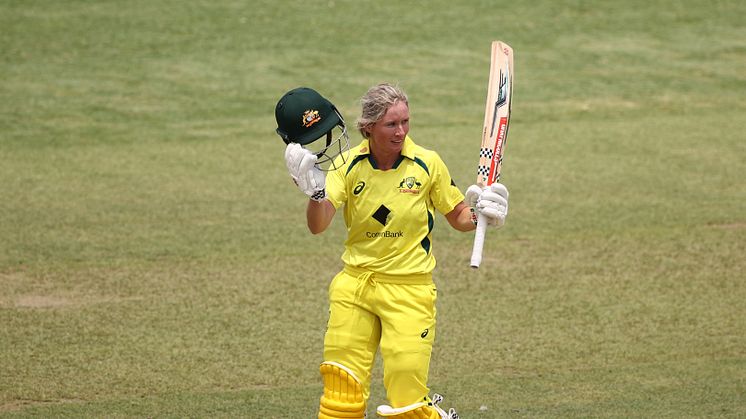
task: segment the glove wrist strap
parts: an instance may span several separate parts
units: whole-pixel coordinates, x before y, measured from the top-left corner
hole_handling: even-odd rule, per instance
[[[325,188],[321,190],[317,191],[310,196],[310,199],[314,201],[319,202],[323,201],[326,197],[326,193]]]

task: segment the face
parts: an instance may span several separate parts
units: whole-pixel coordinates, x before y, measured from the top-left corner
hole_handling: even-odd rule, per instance
[[[367,130],[372,149],[379,153],[388,154],[400,154],[403,146],[404,139],[409,131],[409,110],[407,104],[400,101],[391,106],[380,120],[371,125]]]

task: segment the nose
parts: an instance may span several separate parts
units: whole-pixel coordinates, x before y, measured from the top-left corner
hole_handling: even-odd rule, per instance
[[[397,124],[396,126],[395,135],[398,137],[403,137],[405,134],[405,128],[403,124]]]

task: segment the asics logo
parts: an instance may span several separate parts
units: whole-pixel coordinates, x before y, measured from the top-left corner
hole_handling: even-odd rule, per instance
[[[361,193],[365,186],[366,185],[364,181],[359,181],[353,191],[354,196],[355,195],[359,195]]]

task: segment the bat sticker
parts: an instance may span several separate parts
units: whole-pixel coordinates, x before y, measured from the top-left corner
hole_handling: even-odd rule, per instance
[[[490,133],[490,137],[494,136],[495,123],[497,122],[497,117],[498,109],[507,103],[508,99],[509,87],[509,69],[506,65],[505,74],[502,69],[500,72],[497,99],[494,106],[493,115],[492,119],[493,121]]]

